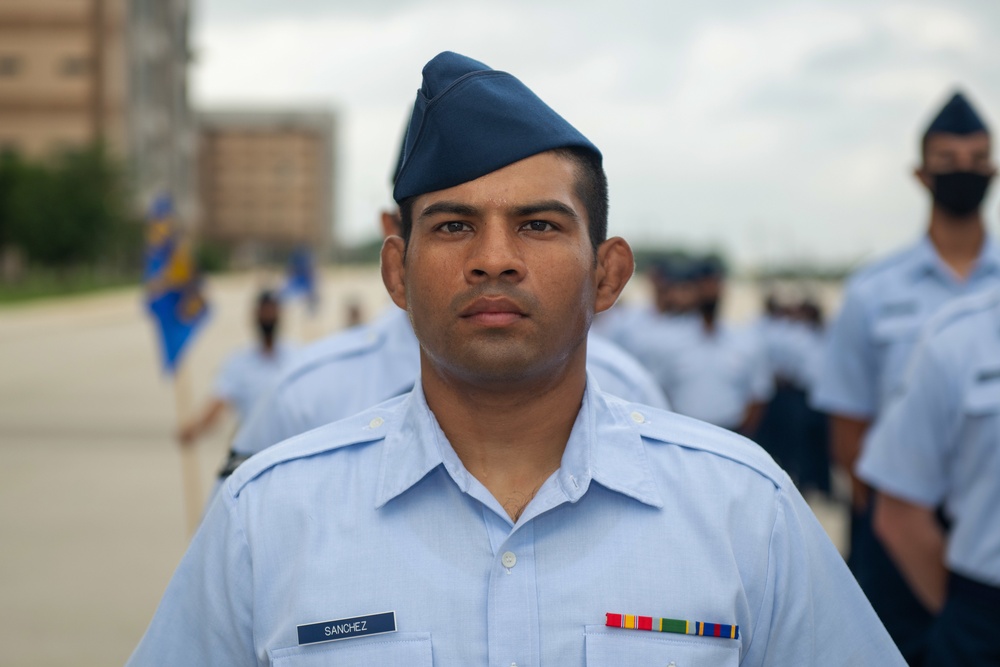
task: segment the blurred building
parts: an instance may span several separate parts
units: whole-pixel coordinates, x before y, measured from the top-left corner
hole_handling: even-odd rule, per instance
[[[275,258],[297,246],[307,245],[322,252],[330,248],[332,233],[334,115],[327,111],[264,111],[240,110],[200,113],[198,172],[201,214],[200,237],[233,250],[238,258],[250,261]]]
[[[193,173],[196,136],[187,97],[189,0],[0,0],[0,151],[15,152],[30,158],[41,158],[61,150],[101,141],[127,166],[140,208],[155,194],[166,191],[173,193],[182,220],[190,222],[196,214]]]

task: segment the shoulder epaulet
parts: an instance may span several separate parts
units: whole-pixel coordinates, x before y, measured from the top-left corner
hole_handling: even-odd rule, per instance
[[[876,260],[862,267],[853,273],[848,280],[848,288],[860,287],[883,276],[910,261],[919,246],[910,246],[898,250],[886,256]]]
[[[282,374],[278,384],[293,382],[302,375],[308,374],[315,368],[342,359],[368,353],[379,348],[385,338],[386,333],[371,325],[364,325],[340,332],[303,347],[295,353],[289,365]]]
[[[406,395],[396,397],[353,416],[310,430],[263,450],[240,465],[227,481],[228,488],[233,496],[237,496],[244,487],[262,474],[275,467],[288,462],[313,456],[346,447],[377,441],[385,437],[387,430],[384,426],[390,415],[396,415],[395,407],[405,399]]]
[[[645,417],[638,427],[641,436],[648,441],[702,451],[721,457],[748,468],[771,481],[777,487],[787,488],[791,483],[787,475],[761,447],[749,439],[725,429],[672,412],[637,404],[626,404],[626,409],[639,411]]]

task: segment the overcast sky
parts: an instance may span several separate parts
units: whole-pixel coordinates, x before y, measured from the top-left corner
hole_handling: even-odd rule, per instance
[[[603,150],[611,188],[611,231],[635,243],[675,244],[695,250],[720,249],[742,265],[783,262],[858,263],[916,239],[926,224],[928,202],[911,175],[923,127],[956,86],[965,90],[994,130],[1000,127],[1000,4],[997,0],[841,0],[828,2],[719,0],[642,2],[633,0],[514,0],[502,3],[455,0],[194,0],[193,40],[198,58],[192,72],[193,98],[200,108],[240,105],[269,107],[326,106],[338,112],[337,236],[349,243],[376,236],[377,209],[390,201],[388,179],[423,64],[442,50],[458,51],[517,76]],[[993,185],[988,202],[989,227],[997,229],[1000,185]]]

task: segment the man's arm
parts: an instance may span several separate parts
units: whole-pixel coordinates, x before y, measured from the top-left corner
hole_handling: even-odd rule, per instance
[[[764,402],[756,401],[749,404],[746,409],[744,415],[739,431],[742,434],[748,437],[753,437],[763,417],[766,406]]]
[[[831,415],[830,422],[830,436],[831,458],[833,462],[847,472],[850,478],[852,487],[852,504],[856,513],[864,510],[868,505],[870,493],[870,488],[863,482],[857,478],[854,472],[855,465],[861,453],[862,443],[870,425],[870,420],[842,415]]]
[[[913,592],[931,612],[938,613],[943,606],[946,592],[947,573],[944,561],[946,540],[934,510],[879,492],[875,500],[874,530],[899,568]]]
[[[200,415],[183,426],[178,433],[178,439],[182,446],[188,446],[192,444],[204,433],[212,428],[229,406],[228,402],[222,398],[214,397],[201,413]]]
[[[878,491],[873,528],[914,593],[928,609],[935,612],[941,610],[946,590],[945,552],[947,538],[938,524],[934,509],[942,503],[948,490],[948,462],[953,456],[957,423],[961,409],[961,370],[947,357],[939,357],[935,348],[925,343],[918,347],[912,359],[911,368],[900,393],[890,404],[870,435],[864,452],[857,464],[857,473]]]
[[[820,371],[810,399],[815,409],[830,415],[830,459],[849,474],[852,484],[852,504],[857,512],[867,507],[869,490],[854,477],[854,465],[860,454],[867,431],[878,408],[878,388],[877,355],[871,338],[871,324],[865,305],[868,299],[856,284],[847,288],[843,307],[827,333]]]
[[[243,529],[238,520],[235,501],[224,485],[212,503],[201,525],[173,576],[146,632],[126,667],[171,667],[179,665],[258,665],[253,638],[253,573],[249,548]]]
[[[859,586],[813,513],[793,486],[776,490],[777,508],[766,561],[766,582],[752,641],[741,665],[814,665],[826,667],[853,667],[859,665],[877,665],[881,667],[904,667],[905,663]]]

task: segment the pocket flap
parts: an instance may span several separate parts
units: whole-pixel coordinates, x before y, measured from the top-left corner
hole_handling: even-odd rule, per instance
[[[966,414],[975,416],[992,414],[1000,412],[1000,365],[983,366],[972,378],[972,383],[966,392],[963,403],[963,409]]]

